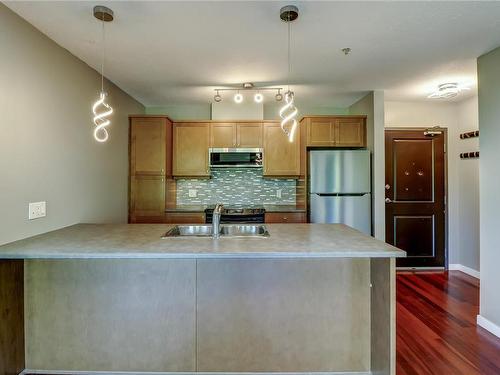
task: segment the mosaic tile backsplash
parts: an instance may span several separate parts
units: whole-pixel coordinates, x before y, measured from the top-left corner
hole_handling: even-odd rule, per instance
[[[284,204],[288,205],[296,203],[296,180],[292,179],[273,179],[263,178],[262,173],[262,169],[255,169],[249,168],[235,169],[220,169],[212,170],[212,179],[177,179],[177,205],[208,205],[220,202],[226,205],[242,205],[255,206],[267,204],[268,205],[279,205]],[[189,190],[196,190],[197,197],[189,197]],[[281,199],[277,195],[277,190],[281,190]]]

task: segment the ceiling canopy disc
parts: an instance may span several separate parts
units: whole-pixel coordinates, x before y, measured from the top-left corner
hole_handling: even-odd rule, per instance
[[[114,17],[114,13],[113,12],[110,8],[103,6],[95,6],[93,9],[93,13],[94,17],[101,21],[108,22],[109,22],[113,21]]]
[[[297,19],[299,14],[299,11],[297,7],[293,5],[289,5],[282,7],[280,10],[280,16],[281,20],[285,22],[289,22],[293,21]]]

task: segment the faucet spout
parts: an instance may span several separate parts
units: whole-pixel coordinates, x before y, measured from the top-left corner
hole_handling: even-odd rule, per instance
[[[220,224],[221,216],[223,209],[223,204],[221,203],[217,203],[215,207],[213,212],[212,225],[212,237],[217,240],[220,236]]]

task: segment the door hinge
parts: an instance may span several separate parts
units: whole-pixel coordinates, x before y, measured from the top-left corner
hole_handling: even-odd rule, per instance
[[[445,142],[443,145],[444,153],[447,153],[447,145]]]

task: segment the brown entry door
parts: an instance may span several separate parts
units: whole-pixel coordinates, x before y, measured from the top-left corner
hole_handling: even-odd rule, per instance
[[[407,258],[397,260],[397,265],[401,267],[445,267],[445,164],[444,133],[432,135],[425,135],[423,130],[419,131],[409,130],[386,130],[385,135],[386,167],[386,241],[407,252]]]

